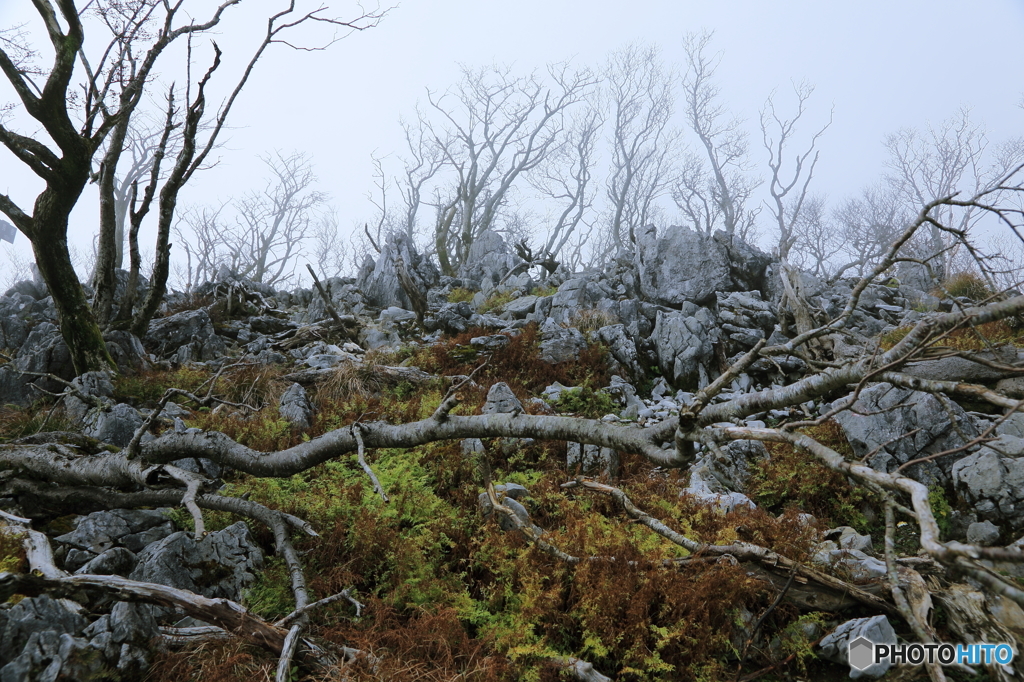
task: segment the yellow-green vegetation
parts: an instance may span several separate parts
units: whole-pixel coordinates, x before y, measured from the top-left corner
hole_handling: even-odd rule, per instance
[[[807,453],[783,443],[765,443],[771,457],[754,464],[747,494],[761,507],[769,511],[779,512],[791,508],[814,515],[821,523],[829,526],[848,525],[862,531],[869,530],[869,523],[861,509],[867,498],[863,490],[850,484],[846,476],[830,469]],[[853,452],[838,423],[831,421],[803,430],[806,434],[848,458],[853,458]]]
[[[27,570],[27,561],[23,543],[23,534],[13,528],[6,526],[0,520],[0,572],[20,573]]]
[[[937,347],[949,348],[963,351],[982,350],[1005,345],[1011,345],[1024,348],[1024,328],[1016,328],[1004,320],[1000,320],[983,324],[956,329],[935,340],[931,345]],[[882,350],[889,350],[910,333],[912,327],[906,326],[894,329],[881,336],[880,343]]]
[[[451,290],[447,296],[447,300],[449,303],[472,302],[475,295],[474,291],[463,287],[459,287]]]
[[[545,297],[552,296],[558,291],[558,287],[554,286],[550,286],[546,287],[538,287],[532,290],[530,294],[540,297]]]
[[[228,472],[221,495],[241,496],[310,521],[320,538],[295,537],[314,599],[352,588],[367,608],[359,620],[343,600],[315,611],[312,635],[380,655],[379,670],[353,669],[352,680],[562,680],[551,658],[577,654],[621,681],[731,679],[737,670],[732,628],[741,609],[762,613],[777,595],[772,587],[729,562],[700,562],[666,567],[665,561],[686,557],[685,551],[630,520],[611,498],[560,487],[566,478],[566,443],[493,439],[483,441],[492,480],[526,485],[531,495],[522,501],[551,544],[571,554],[596,558],[573,565],[552,559],[514,532],[503,532],[479,510],[484,468],[480,455],[466,456],[459,442],[434,443],[415,448],[368,450],[366,456],[391,500],[380,499],[352,452],[288,478],[261,478]],[[313,426],[303,433],[280,419],[273,403],[281,372],[266,368],[224,373],[215,392],[264,408],[255,412],[235,409],[193,410],[187,425],[219,430],[251,447],[266,451],[287,447],[360,420],[411,421],[426,418],[438,407],[449,384],[441,380],[416,383],[379,369],[400,359],[437,375],[469,374],[484,361],[466,350],[476,329],[437,344],[390,355],[375,355],[359,370],[339,370],[331,380],[308,388],[316,410]],[[754,473],[758,509],[723,513],[679,494],[689,484],[684,472],[657,470],[643,458],[623,454],[618,484],[643,510],[697,541],[720,543],[742,540],[761,544],[798,561],[807,560],[815,530],[795,521],[800,510],[848,523],[857,513],[857,496],[840,477],[809,465],[806,457],[781,451]],[[531,324],[493,354],[473,377],[479,386],[462,388],[455,414],[478,413],[491,383],[504,380],[524,402],[555,381],[580,388],[564,393],[558,409],[595,418],[615,409],[609,397],[598,390],[608,384],[607,351],[594,344],[570,361],[553,366],[539,361],[539,329]],[[157,654],[150,681],[262,679],[277,663],[267,655],[235,642]],[[254,536],[267,552],[267,565],[244,597],[246,605],[270,620],[293,609],[286,568],[273,553],[273,537],[262,525],[249,521]],[[796,624],[799,614],[783,604],[764,626],[780,636],[783,652],[775,659],[752,654],[750,670],[795,654],[793,668],[813,667],[809,647]],[[142,406],[176,381],[196,390],[210,375],[178,369],[118,381],[120,398]],[[207,528],[215,530],[238,520],[230,514],[206,511]],[[191,517],[179,508],[170,515],[180,527],[191,529]],[[814,434],[835,447],[836,431]]]
[[[606,393],[602,391],[596,391],[587,386],[563,390],[554,405],[557,412],[570,413],[589,418],[598,419],[610,413],[618,412],[618,408],[612,398]]]
[[[11,405],[0,406],[0,443],[31,435],[43,430],[52,431],[73,430],[74,426],[64,417],[63,412],[52,410],[52,402],[44,399],[26,408],[21,408]]]
[[[480,307],[480,312],[484,313],[497,311],[501,309],[515,298],[513,292],[508,291],[492,293]]]
[[[974,301],[983,301],[994,294],[983,277],[973,272],[966,271],[953,274],[941,283],[943,284],[931,293],[941,298],[952,297],[966,297]]]
[[[949,502],[944,491],[941,487],[936,486],[929,489],[928,500],[936,520],[936,522],[942,535],[946,536],[952,528],[952,507]]]

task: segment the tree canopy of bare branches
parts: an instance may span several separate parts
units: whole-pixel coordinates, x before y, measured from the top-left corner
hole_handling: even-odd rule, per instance
[[[191,74],[192,43],[221,24],[238,0],[229,0],[208,9],[206,20],[185,19],[181,4],[156,1],[89,3],[81,12],[73,0],[42,0],[34,4],[53,51],[53,62],[47,70],[34,66],[32,49],[18,42],[24,35],[8,35],[0,48],[0,67],[24,111],[43,128],[38,136],[23,135],[0,123],[0,144],[46,183],[30,213],[5,194],[0,196],[0,209],[31,242],[38,267],[56,302],[63,336],[79,372],[111,367],[99,326],[109,322],[117,253],[116,176],[130,126],[164,52],[179,39],[189,42],[188,84],[184,90],[183,111],[179,111],[173,88],[168,95],[164,126],[145,189],[131,194],[139,201],[130,207],[134,227],[149,211],[161,177],[160,166],[171,131],[181,127],[182,141],[159,191],[157,241],[150,291],[130,324],[137,333],[144,331],[165,293],[169,266],[170,234],[178,193],[206,160],[242,87],[266,49],[276,43],[288,44],[284,32],[307,21],[355,31],[374,25],[382,14],[368,11],[352,21],[331,18],[324,6],[307,13],[297,9],[294,0],[268,19],[267,31],[223,105],[219,107],[204,141],[196,139],[206,113],[206,87],[221,63],[221,51],[212,40],[206,53],[209,66],[197,80]],[[106,145],[98,176],[101,210],[94,313],[71,264],[67,243],[68,218],[93,173],[94,157]],[[98,53],[86,51],[86,28],[97,38],[87,44],[100,46]],[[137,279],[140,263],[132,262],[133,279]]]

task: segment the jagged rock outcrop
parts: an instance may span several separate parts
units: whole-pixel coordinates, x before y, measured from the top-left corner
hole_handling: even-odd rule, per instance
[[[489,229],[476,236],[471,244],[467,260],[459,269],[459,277],[476,283],[485,294],[502,282],[512,269],[523,264],[523,260],[511,250],[503,237],[493,230]]]
[[[879,383],[862,391],[851,409],[837,414],[834,418],[842,427],[857,457],[862,458],[873,452],[866,463],[879,471],[890,472],[908,461],[956,448],[965,444],[964,435],[970,440],[979,434],[971,418],[957,404],[950,401],[944,403],[931,394],[900,388],[884,383]],[[908,467],[907,475],[929,485],[944,485],[950,481],[950,468],[961,455],[952,454]]]
[[[226,342],[216,334],[211,318],[204,308],[180,312],[170,316],[153,320],[150,324],[143,343],[159,356],[172,356],[179,362],[212,360],[226,352]]]
[[[403,233],[393,232],[387,238],[376,260],[368,256],[362,265],[355,283],[369,304],[379,308],[394,306],[406,309],[414,309],[414,303],[402,287],[397,263],[399,259],[421,291],[425,301],[428,289],[439,281],[440,274],[430,259],[418,253],[408,236]]]
[[[969,503],[981,519],[1006,524],[1016,530],[1024,528],[1024,440],[1010,436],[1004,435],[982,447],[976,452],[955,462],[952,467],[952,476],[957,493]]]
[[[685,300],[680,311],[659,311],[653,334],[653,338],[657,351],[657,359],[662,372],[678,387],[706,384],[710,376],[709,366],[714,356],[714,345],[718,336],[718,325],[712,312]]]
[[[677,309],[686,301],[703,305],[714,302],[717,293],[735,290],[761,290],[764,286],[765,271],[770,262],[768,256],[734,236],[730,237],[722,233],[711,236],[680,226],[671,226],[660,230],[651,224],[637,232],[636,265],[641,293],[650,301]]]

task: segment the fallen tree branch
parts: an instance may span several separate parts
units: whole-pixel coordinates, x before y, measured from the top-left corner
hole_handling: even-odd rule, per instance
[[[350,427],[357,446],[357,454],[358,462],[373,484],[374,490],[381,498],[384,503],[388,503],[389,499],[373,470],[366,461],[364,444],[360,433],[361,427],[359,423],[355,423]]]
[[[847,595],[866,605],[893,615],[899,613],[894,606],[874,595],[856,586],[803,565],[762,546],[744,542],[738,542],[727,545],[714,545],[698,542],[679,533],[635,506],[622,490],[609,485],[586,479],[578,478],[562,487],[579,486],[592,491],[608,495],[617,501],[629,515],[659,535],[695,554],[712,555],[730,555],[742,561],[752,561],[773,569],[780,568],[795,572],[826,587]]]

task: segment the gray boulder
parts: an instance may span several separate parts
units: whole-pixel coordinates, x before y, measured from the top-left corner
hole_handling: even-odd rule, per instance
[[[73,531],[54,539],[68,546],[69,551],[65,560],[65,570],[75,571],[85,564],[115,547],[123,547],[132,552],[139,552],[147,545],[165,538],[174,532],[173,525],[164,514],[157,510],[114,510],[94,512],[79,519]],[[107,560],[113,560],[111,555]]]
[[[110,373],[105,371],[89,372],[75,378],[72,383],[77,390],[86,395],[101,399],[108,399],[113,395],[114,389]],[[70,395],[65,400],[65,411],[68,417],[76,421],[80,421],[85,418],[91,407],[89,403],[74,395]]]
[[[897,644],[896,632],[883,614],[873,617],[850,620],[840,625],[831,633],[821,640],[819,644],[821,657],[843,665],[848,665],[850,648],[860,637],[881,644]],[[892,665],[887,658],[880,663],[871,665],[859,670],[851,667],[850,678],[855,679],[865,676],[876,678],[882,677]],[[864,653],[858,648],[853,654],[860,656]]]
[[[959,447],[965,443],[960,431],[969,438],[977,437],[978,432],[972,420],[956,403],[948,402],[948,408],[954,414],[951,420],[947,407],[933,395],[881,383],[864,389],[851,409],[840,413],[834,418],[842,427],[857,457],[861,458],[877,450],[866,462],[879,471],[892,472],[900,465],[917,458]],[[949,483],[949,470],[958,456],[954,454],[909,467],[906,471],[909,476],[929,485]]]
[[[255,573],[263,568],[263,553],[253,539],[245,522],[238,522],[222,530],[212,532],[197,542],[190,533],[180,531],[146,547],[138,555],[138,564],[129,577],[134,580],[157,583],[188,590],[213,598],[239,600],[242,592],[255,578]]]
[[[981,447],[977,452],[959,460],[952,466],[952,476],[957,493],[974,508],[980,518],[998,523],[1009,523],[1010,527],[1016,530],[1024,528],[1024,457],[1007,457],[987,445]]]
[[[511,252],[503,237],[495,231],[488,229],[473,239],[466,262],[460,267],[459,277],[480,283],[481,289],[485,294],[498,285],[512,269],[522,264],[523,260]]]
[[[639,378],[643,377],[643,370],[639,360],[636,344],[626,331],[625,325],[621,324],[603,326],[597,330],[597,335],[601,342],[606,345],[610,353],[615,360],[630,377]]]
[[[301,430],[307,430],[312,426],[313,408],[303,387],[299,383],[294,383],[282,394],[279,405],[279,414],[293,426]]]
[[[567,467],[570,472],[578,472],[585,475],[604,475],[613,478],[617,476],[620,464],[619,453],[613,449],[591,444],[584,444],[569,442],[567,446]]]
[[[516,414],[525,412],[524,408],[522,404],[514,394],[509,386],[504,382],[498,382],[489,389],[485,403],[481,410],[482,414],[511,413]]]
[[[127,331],[119,330],[113,330],[104,333],[107,349],[118,368],[123,373],[133,373],[145,371],[152,366],[144,346],[139,338]]]
[[[968,527],[966,535],[966,539],[968,543],[975,544],[982,546],[992,546],[998,543],[1000,536],[1000,531],[998,527],[989,521],[973,522]]]
[[[124,447],[128,445],[137,429],[143,424],[144,420],[138,411],[130,405],[124,403],[120,403],[108,408],[95,408],[88,413],[83,420],[82,432],[86,435],[119,447]]]
[[[38,597],[24,599],[5,611],[0,611],[0,662],[7,663],[17,657],[33,635],[49,631],[57,635],[77,635],[89,624],[84,616],[68,607],[67,602],[55,600],[45,594]]]
[[[719,480],[713,468],[712,458],[706,455],[691,468],[689,485],[681,491],[680,496],[688,496],[699,502],[706,504],[725,513],[731,512],[740,507],[755,509],[757,505],[744,494],[730,489]]]
[[[555,364],[576,358],[587,346],[587,342],[580,331],[573,327],[561,327],[549,321],[542,328],[542,340],[539,346],[541,360],[549,364]]]
[[[41,322],[32,329],[19,349],[12,362],[0,367],[0,404],[28,405],[43,395],[36,387],[52,392],[63,391],[64,385],[37,374],[51,374],[70,381],[76,375],[69,351],[56,325],[49,322]]]
[[[211,319],[205,309],[186,311],[152,321],[144,339],[145,344],[158,356],[172,356],[179,363],[212,360],[222,355],[226,350],[226,343],[216,333]]]
[[[763,291],[766,287],[766,271],[772,260],[770,256],[744,241],[738,235],[729,235],[719,229],[712,238],[725,249],[729,266],[733,288],[742,291]]]
[[[659,311],[653,334],[653,340],[657,350],[658,363],[662,371],[677,387],[705,384],[708,378],[707,366],[714,357],[714,344],[718,335],[717,323],[711,311],[686,302],[681,312],[669,312]]]
[[[729,290],[733,286],[728,251],[723,245],[711,237],[682,226],[669,226],[661,235],[653,224],[639,230],[636,236],[636,258],[641,290],[645,298],[662,305],[677,308],[687,301],[699,304],[706,304],[715,301],[716,292]]]

